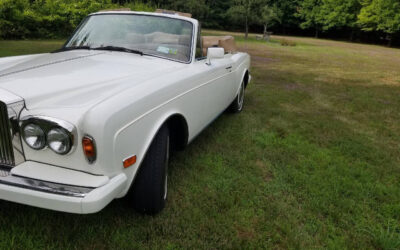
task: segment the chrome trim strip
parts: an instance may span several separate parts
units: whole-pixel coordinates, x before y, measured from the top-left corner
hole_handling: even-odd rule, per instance
[[[9,168],[3,167],[0,166],[0,184],[9,185],[32,190],[37,191],[60,195],[68,196],[72,197],[83,198],[95,188],[82,187],[66,185],[49,182],[33,179],[12,175]]]
[[[72,124],[63,120],[62,120],[55,118],[46,116],[42,116],[38,115],[39,116],[27,116],[20,119],[20,122],[24,123],[28,121],[29,120],[35,120],[40,122],[40,121],[53,123],[53,124],[63,128],[70,132],[71,133],[75,131],[73,130],[76,130],[75,126]]]

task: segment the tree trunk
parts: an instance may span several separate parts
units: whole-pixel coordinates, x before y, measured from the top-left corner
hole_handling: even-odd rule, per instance
[[[248,18],[246,15],[245,20],[245,38],[247,41],[248,37],[249,28],[248,25]]]
[[[353,42],[354,40],[354,34],[355,32],[353,28],[350,35],[350,41]]]
[[[267,24],[264,24],[264,28],[263,35],[264,39],[267,35]]]
[[[392,47],[393,37],[392,35],[388,35],[387,39],[388,37],[388,46],[391,47]]]
[[[319,38],[319,30],[317,27],[315,33],[315,38]]]

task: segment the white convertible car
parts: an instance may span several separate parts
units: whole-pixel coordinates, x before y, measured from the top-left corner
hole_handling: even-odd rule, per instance
[[[102,209],[114,199],[127,196],[133,207],[140,212],[154,214],[163,209],[167,198],[167,171],[170,151],[182,149],[196,137],[206,126],[227,109],[238,114],[243,108],[245,89],[251,78],[249,73],[250,59],[249,54],[236,52],[232,37],[201,37],[198,20],[174,14],[110,11],[90,14],[61,49],[52,53],[4,58],[0,58],[0,199],[43,208],[73,213],[95,213]]]

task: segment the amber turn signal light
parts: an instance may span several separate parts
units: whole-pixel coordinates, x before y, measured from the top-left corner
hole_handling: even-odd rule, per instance
[[[123,161],[123,164],[124,168],[127,168],[135,164],[137,159],[136,155],[133,156],[128,158]]]
[[[82,140],[83,151],[89,163],[93,163],[96,159],[96,150],[95,143],[93,138],[89,136],[84,136]]]

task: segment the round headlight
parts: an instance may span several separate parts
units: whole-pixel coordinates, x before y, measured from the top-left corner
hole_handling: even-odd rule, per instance
[[[55,152],[59,154],[66,154],[70,151],[71,147],[71,139],[69,134],[65,129],[59,128],[54,128],[49,131],[47,135],[47,142],[49,147]]]
[[[36,150],[39,150],[44,148],[46,144],[46,141],[45,134],[41,127],[35,124],[29,124],[24,127],[23,132],[23,137],[25,142],[32,148]]]

